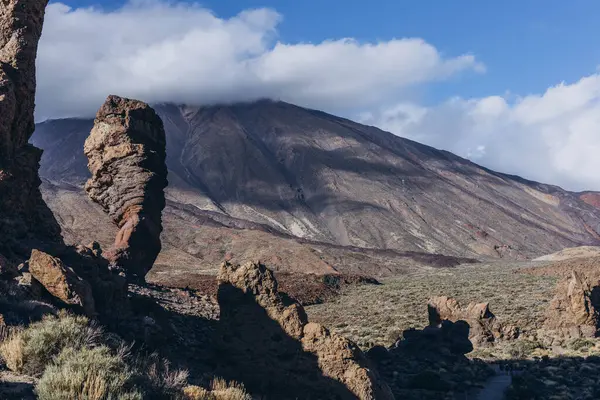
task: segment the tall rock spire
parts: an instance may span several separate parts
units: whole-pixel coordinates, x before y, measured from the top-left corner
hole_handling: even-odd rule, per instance
[[[0,164],[4,164],[13,158],[18,150],[25,146],[35,129],[34,116],[36,81],[36,70],[35,66],[38,44],[41,36],[45,10],[48,0],[1,0],[0,5]]]
[[[35,129],[34,120],[36,81],[35,63],[38,45],[41,36],[45,10],[48,0],[0,0],[0,251],[11,258],[17,252],[19,257],[28,257],[29,242],[61,241],[59,234],[60,228],[42,199],[39,187],[41,183],[38,172],[42,151],[27,143]]]
[[[161,249],[160,235],[162,230],[161,213],[165,206],[164,190],[167,185],[166,148],[165,132],[162,121],[151,107],[137,100],[126,99],[110,95],[98,112],[93,129],[84,146],[84,151],[89,160],[88,165],[92,175],[85,188],[90,198],[102,206],[119,228],[114,247],[105,253],[105,257],[115,264],[127,270],[129,276],[142,279],[151,268]]]

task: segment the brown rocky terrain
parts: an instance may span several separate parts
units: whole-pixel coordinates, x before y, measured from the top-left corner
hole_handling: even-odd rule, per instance
[[[224,259],[237,263],[259,260],[276,272],[327,274],[346,274],[379,277],[400,274],[411,268],[454,266],[475,261],[471,259],[407,251],[368,249],[335,245],[301,239],[278,231],[268,226],[230,217],[220,213],[199,210],[195,207],[168,200],[163,215],[162,249],[152,270],[147,277],[152,283],[176,283],[180,286],[195,287],[195,282],[209,275],[217,276],[217,267]],[[58,185],[45,181],[42,186],[46,202],[53,211],[62,228],[62,234],[67,243],[87,243],[97,240],[105,249],[112,245],[116,234],[116,227],[104,212],[83,194],[80,187],[64,184]]]
[[[600,247],[596,246],[578,246],[580,247],[568,248],[564,249],[552,254],[541,256],[533,260],[535,261],[562,261],[577,258],[588,258],[600,256]]]
[[[274,398],[295,398],[300,392],[305,398],[374,399],[394,399],[390,390],[379,378],[360,349],[353,343],[341,336],[332,333],[321,325],[309,322],[303,308],[278,292],[278,285],[272,273],[262,265],[249,263],[243,266],[223,265],[219,274],[219,302],[221,307],[220,328],[222,363],[236,366],[234,376],[237,380],[251,383],[260,387],[259,392],[268,392]],[[276,323],[265,323],[265,315]]]

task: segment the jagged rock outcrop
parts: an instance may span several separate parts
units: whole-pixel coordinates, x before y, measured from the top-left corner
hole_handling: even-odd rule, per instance
[[[16,256],[27,257],[29,241],[60,241],[59,236],[60,229],[42,199],[39,188],[41,183],[38,172],[42,151],[27,143],[35,129],[34,120],[35,90],[36,86],[35,71],[35,62],[38,44],[41,34],[47,0],[10,0],[0,2],[0,194],[0,250],[8,259]]]
[[[117,96],[109,96],[98,112],[90,135],[85,143],[84,149],[92,176],[85,186],[86,191],[91,199],[101,205],[119,227],[119,231],[115,239],[114,247],[104,254],[107,259],[127,271],[132,276],[142,279],[151,268],[161,249],[160,234],[162,230],[161,213],[165,206],[164,189],[167,185],[166,150],[166,142],[163,123],[151,107],[146,104],[136,100],[125,99]]]
[[[470,303],[464,308],[461,307],[457,300],[444,296],[431,298],[428,302],[428,313],[430,326],[440,326],[445,319],[452,322],[465,321],[469,326],[469,338],[473,345],[477,347],[486,346],[500,338],[512,338],[519,333],[513,328],[505,328],[499,323],[489,307],[489,303]]]
[[[469,339],[470,326],[465,320],[452,321],[439,318],[441,314],[436,314],[431,325],[421,330],[413,329],[405,330],[397,342],[389,349],[379,346],[372,347],[366,355],[377,364],[382,377],[397,398],[406,399],[420,399],[462,398],[469,392],[489,378],[495,372],[482,360],[471,360],[464,355],[473,350],[473,345]],[[441,304],[440,310],[447,311],[458,309],[455,302],[447,298]],[[432,311],[430,307],[430,318],[432,318]]]
[[[594,304],[592,292],[593,290],[588,280],[577,272],[572,271],[570,278],[562,280],[557,286],[556,294],[549,306],[546,313],[546,319],[544,325],[544,329],[556,331],[564,338],[594,337],[598,335],[598,330],[600,319],[598,305]]]
[[[83,312],[89,316],[95,316],[96,314],[93,295],[91,287],[88,282],[84,280],[70,267],[66,265],[59,259],[38,250],[33,250],[28,263],[30,272],[33,278],[37,281],[52,295],[66,304],[79,307]]]
[[[392,394],[386,384],[382,383],[362,352],[354,343],[330,331],[321,325],[309,322],[303,307],[278,291],[277,283],[272,272],[262,265],[253,262],[239,267],[226,263],[221,268],[218,279],[220,284],[218,296],[221,312],[220,321],[224,371],[241,380],[251,390],[277,398],[296,398],[299,392],[306,398],[328,398],[393,399]],[[235,371],[225,371],[228,365],[236,365]]]

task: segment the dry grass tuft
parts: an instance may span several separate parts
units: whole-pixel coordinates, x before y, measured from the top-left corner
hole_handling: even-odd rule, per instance
[[[94,346],[99,343],[103,333],[102,329],[90,323],[87,318],[80,316],[74,316],[63,312],[57,317],[47,316],[42,321],[32,324],[25,329],[17,331],[9,336],[0,346],[0,353],[5,360],[9,368],[15,372],[24,373],[34,376],[40,376],[44,370],[62,350],[68,348],[77,349]]]
[[[23,358],[24,360],[23,352],[24,344],[21,331],[17,330],[10,333],[7,338],[0,343],[0,353],[8,368],[13,371],[19,371],[23,369]]]
[[[109,399],[132,400],[143,399],[142,395],[133,385],[134,375],[123,359],[117,355],[111,353],[110,348],[103,346],[98,347],[77,349],[69,348],[64,349],[56,359],[54,363],[46,368],[36,387],[37,394],[40,400],[82,399],[91,400],[102,400]]]
[[[172,369],[168,360],[161,358],[155,353],[149,355],[137,356],[133,362],[134,369],[137,373],[139,381],[145,392],[154,393],[159,393],[167,398],[174,398],[178,397],[186,386],[189,374],[187,370],[182,370]]]
[[[251,396],[247,394],[245,388],[242,384],[235,382],[228,382],[221,378],[216,378],[211,385],[212,392],[215,397],[215,400],[251,400]]]
[[[192,385],[188,386],[183,389],[184,399],[189,400],[252,400],[252,398],[246,391],[243,385],[235,382],[228,382],[221,378],[215,378],[211,385],[211,391],[201,387]]]

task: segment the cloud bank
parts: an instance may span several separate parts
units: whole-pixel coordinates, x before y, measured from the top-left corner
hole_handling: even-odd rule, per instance
[[[372,124],[402,136],[447,150],[498,171],[520,175],[530,179],[559,185],[572,190],[600,190],[600,73],[583,78],[574,84],[560,84],[550,88],[542,94],[513,99],[508,96],[494,96],[469,100],[454,98],[436,107],[428,108],[406,103],[399,104],[374,113],[366,113],[361,116],[362,122]]]
[[[485,72],[485,67],[472,54],[445,57],[432,45],[418,38],[398,39],[365,44],[349,38],[328,40],[318,43],[286,43],[278,40],[277,28],[284,18],[272,9],[247,10],[227,20],[198,5],[154,0],[133,0],[120,9],[108,11],[96,8],[74,9],[59,3],[49,4],[38,56],[38,91],[36,115],[38,119],[93,115],[109,93],[141,99],[148,102],[169,102],[202,104],[272,98],[349,116],[409,138],[450,151],[491,168],[576,190],[600,188],[600,73],[582,79],[578,82],[551,87],[545,93],[526,97],[494,96],[476,99],[453,98],[433,107],[422,107],[411,96],[413,89],[465,72]]]
[[[94,113],[107,95],[113,92],[151,102],[181,102],[199,104],[253,100],[267,97],[331,111],[372,106],[397,97],[407,87],[442,79],[464,70],[482,70],[483,66],[470,54],[446,59],[431,45],[419,39],[401,39],[375,43],[360,43],[352,39],[329,40],[316,44],[290,44],[277,41],[277,27],[283,17],[271,9],[247,10],[230,19],[218,18],[208,10],[194,4],[153,1],[134,1],[117,10],[107,11],[92,8],[74,9],[57,2],[48,7],[38,58],[38,119]]]

